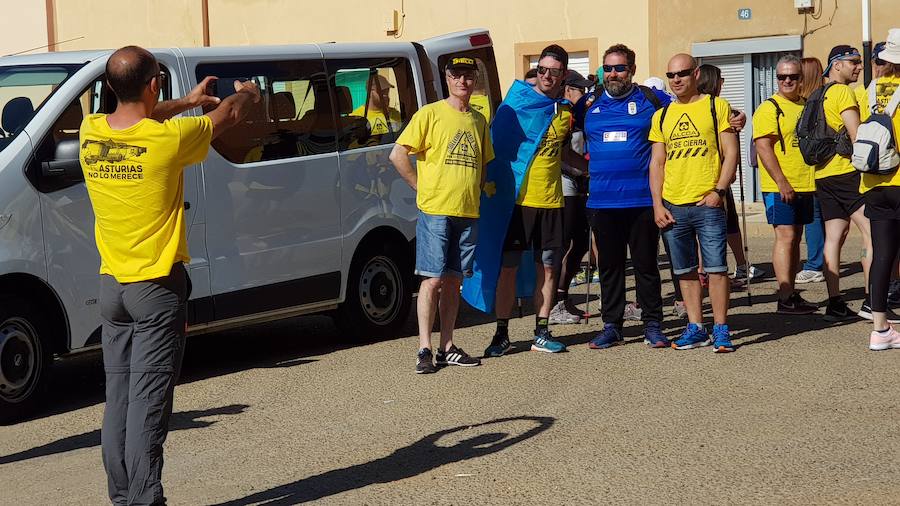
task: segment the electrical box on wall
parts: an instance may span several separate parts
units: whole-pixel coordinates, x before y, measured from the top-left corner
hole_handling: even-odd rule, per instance
[[[794,0],[794,5],[796,9],[800,10],[813,9],[813,0]]]
[[[392,10],[384,15],[384,29],[388,35],[394,34],[398,31],[399,19],[399,12],[396,10]]]

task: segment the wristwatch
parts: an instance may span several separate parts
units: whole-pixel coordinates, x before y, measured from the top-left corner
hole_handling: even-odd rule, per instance
[[[715,188],[714,191],[719,197],[723,199],[726,197],[727,191],[726,189]]]

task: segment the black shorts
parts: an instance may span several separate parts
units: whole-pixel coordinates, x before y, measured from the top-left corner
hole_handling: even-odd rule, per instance
[[[512,214],[503,247],[503,251],[524,251],[530,247],[538,256],[543,250],[560,250],[563,246],[564,227],[563,222],[563,208],[535,208],[516,205]]]
[[[871,220],[900,220],[900,187],[894,186],[886,186],[872,189],[868,191],[864,194],[865,208],[865,216]]]
[[[728,235],[740,233],[737,208],[735,202],[732,190],[729,188],[726,193],[726,231]]]
[[[823,222],[833,219],[840,219],[849,220],[851,215],[864,205],[864,198],[859,189],[861,177],[860,172],[854,172],[816,180],[816,196],[820,203],[821,215]]]

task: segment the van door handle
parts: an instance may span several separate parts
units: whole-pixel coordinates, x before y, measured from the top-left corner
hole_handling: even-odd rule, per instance
[[[185,210],[189,210],[191,206],[190,202],[186,201],[184,203],[184,208]]]

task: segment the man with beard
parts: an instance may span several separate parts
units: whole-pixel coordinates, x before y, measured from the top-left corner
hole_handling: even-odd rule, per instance
[[[603,91],[580,104],[576,114],[578,125],[584,129],[590,156],[589,168],[590,178],[587,206],[590,224],[599,249],[598,256],[604,330],[589,343],[591,349],[604,349],[621,342],[625,307],[626,250],[630,249],[635,272],[637,299],[645,326],[645,343],[652,347],[665,348],[670,345],[660,329],[662,310],[660,278],[657,262],[659,230],[655,224],[649,182],[649,166],[652,144],[647,140],[653,115],[662,105],[657,95],[650,89],[631,82],[636,68],[634,51],[621,43],[606,49],[603,61]]]

